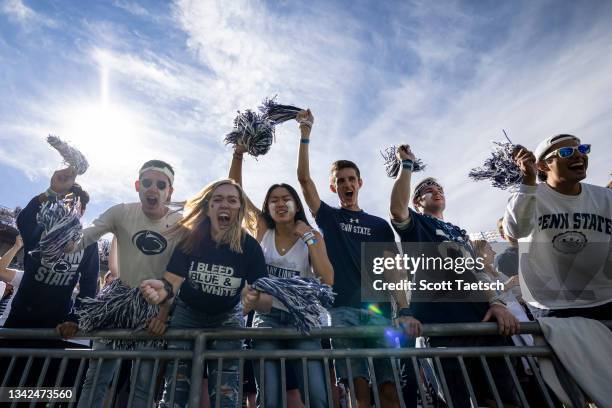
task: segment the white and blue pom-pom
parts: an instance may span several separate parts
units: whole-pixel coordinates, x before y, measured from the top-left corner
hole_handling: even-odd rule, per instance
[[[225,144],[240,145],[244,146],[249,154],[255,157],[266,154],[269,151],[274,139],[274,128],[273,123],[263,116],[247,109],[244,113],[239,112],[237,116],[234,120],[234,127],[232,131],[225,136]]]
[[[302,109],[294,106],[289,105],[285,105],[276,103],[276,96],[274,97],[265,99],[263,103],[259,108],[259,110],[265,118],[269,119],[274,125],[285,122],[289,120],[296,119],[297,115]]]
[[[486,160],[482,166],[472,169],[469,173],[469,177],[475,181],[486,180],[490,180],[493,187],[504,189],[518,186],[522,181],[522,174],[520,169],[514,161],[513,154],[519,146],[508,142],[494,142],[494,147],[490,157]]]
[[[59,152],[67,165],[75,168],[78,175],[84,174],[88,168],[89,164],[85,157],[80,151],[73,147],[69,145],[58,137],[50,134],[47,138],[47,142]]]
[[[79,240],[82,235],[82,226],[80,222],[80,212],[77,210],[80,204],[78,200],[72,201],[68,200],[50,201],[45,202],[37,214],[37,223],[43,227],[43,232],[39,241],[38,249],[31,252],[40,252],[42,263],[53,264],[63,256],[65,248],[68,244]]]
[[[403,163],[398,159],[396,154],[397,150],[397,146],[390,146],[380,152],[383,158],[386,172],[388,177],[395,178],[399,172]],[[419,172],[424,170],[426,166],[420,159],[416,158],[413,163],[413,167],[412,172]]]
[[[252,285],[253,289],[266,293],[272,296],[282,303],[293,317],[297,330],[301,333],[308,334],[313,327],[320,327],[320,316],[327,312],[325,310],[333,305],[335,295],[330,286],[326,284],[321,284],[317,279],[296,277],[290,278],[265,277],[256,280]]]
[[[158,315],[160,306],[149,304],[141,294],[139,288],[131,288],[117,279],[102,289],[96,298],[83,298],[75,313],[78,319],[79,330],[86,333],[96,330],[115,329],[131,329],[136,331],[146,329],[150,320]],[[133,349],[143,345],[160,347],[164,342],[157,340],[139,342],[123,340],[115,340],[103,339],[104,343],[111,344],[114,349]]]

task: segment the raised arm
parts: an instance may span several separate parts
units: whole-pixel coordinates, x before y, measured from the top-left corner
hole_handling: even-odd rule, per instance
[[[242,188],[242,170],[243,156],[246,151],[245,147],[241,145],[236,145],[233,154],[229,172],[228,178],[232,179],[238,183]],[[260,209],[250,200],[249,196],[245,192],[245,196],[249,210],[255,214],[257,218],[257,240],[260,241],[267,230],[267,225]]]
[[[13,259],[18,252],[23,246],[23,242],[20,236],[18,235],[15,240],[14,244],[0,259],[0,280],[6,282],[10,283],[14,279],[15,275],[15,271],[8,268]]]
[[[328,257],[324,240],[321,234],[302,221],[297,221],[294,230],[294,234],[304,240],[308,247],[310,261],[315,275],[321,279],[321,282],[331,286],[334,282],[334,272],[333,267]],[[313,238],[310,233],[314,234]]]
[[[316,216],[321,204],[321,201],[315,185],[310,175],[309,162],[309,146],[311,130],[314,118],[310,110],[304,110],[299,112],[296,119],[299,123],[301,135],[298,159],[298,163],[297,174],[299,183],[300,183],[305,200],[313,216]]]
[[[408,209],[410,197],[410,195],[412,168],[415,158],[414,154],[411,151],[409,145],[402,145],[397,148],[396,156],[402,163],[399,174],[394,184],[391,195],[390,204],[390,209],[391,219],[396,222],[410,222],[410,213]]]
[[[503,224],[504,229],[508,236],[517,240],[530,235],[535,225],[536,188],[537,190],[535,156],[528,150],[521,148],[516,155],[515,161],[521,170],[522,176],[522,183],[519,188],[519,191],[513,193],[508,203],[504,217]]]

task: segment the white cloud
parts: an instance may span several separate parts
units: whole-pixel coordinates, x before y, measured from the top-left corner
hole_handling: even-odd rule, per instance
[[[23,26],[27,28],[38,25],[53,27],[57,26],[57,23],[53,20],[43,15],[36,12],[28,6],[24,4],[22,0],[5,0],[0,9],[3,14],[7,15],[10,19],[19,23]]]

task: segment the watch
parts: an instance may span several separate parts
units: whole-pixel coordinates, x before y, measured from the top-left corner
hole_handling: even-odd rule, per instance
[[[171,283],[165,278],[162,278],[161,281],[162,281],[164,285],[164,289],[166,290],[167,294],[166,298],[159,304],[164,304],[174,297],[173,287]]]

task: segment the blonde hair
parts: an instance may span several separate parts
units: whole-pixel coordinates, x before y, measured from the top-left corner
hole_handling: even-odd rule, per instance
[[[246,197],[240,185],[230,179],[223,179],[211,183],[205,187],[197,194],[186,202],[184,208],[184,217],[167,233],[170,235],[179,235],[180,239],[178,246],[183,251],[188,254],[194,253],[199,247],[204,238],[211,238],[211,229],[210,220],[208,214],[209,206],[212,196],[217,188],[223,185],[232,185],[237,189],[240,203],[240,207],[237,220],[229,228],[218,243],[218,245],[227,244],[232,251],[239,253],[243,252],[242,244],[247,230],[252,233],[255,231],[256,219],[254,214],[248,210]]]

